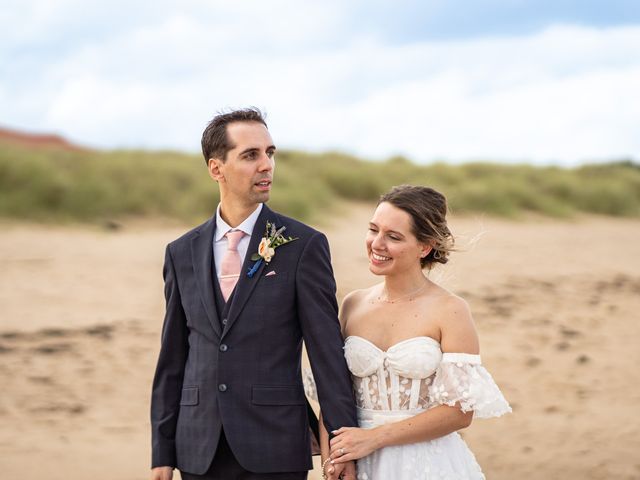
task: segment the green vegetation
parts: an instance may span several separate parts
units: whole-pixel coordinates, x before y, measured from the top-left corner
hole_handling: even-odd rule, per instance
[[[446,194],[454,213],[478,212],[514,218],[525,212],[533,212],[556,217],[569,217],[579,212],[635,217],[640,216],[640,166],[630,161],[590,165],[571,169],[488,163],[470,163],[462,165],[434,164],[419,166],[401,157],[395,157],[385,162],[369,162],[339,153],[314,154],[285,150],[277,155],[276,187],[270,204],[273,208],[301,219],[307,219],[339,204],[339,200],[374,201],[392,186],[404,183],[430,185]],[[61,149],[38,149],[0,143],[0,217],[47,221],[99,221],[127,216],[165,216],[193,223],[209,216],[218,200],[217,188],[208,176],[201,156],[165,151],[69,151]]]

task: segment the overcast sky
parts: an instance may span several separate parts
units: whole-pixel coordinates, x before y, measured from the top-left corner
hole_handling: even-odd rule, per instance
[[[400,153],[420,163],[440,159],[459,161],[482,159],[575,165],[582,162],[631,157],[640,160],[640,1],[415,0],[363,1],[203,0],[170,1],[0,0],[0,125],[39,132],[56,132],[76,142],[97,147],[170,148],[197,152],[202,129],[218,109],[255,105],[267,111],[270,129],[277,146],[319,151],[336,149],[378,160]]]

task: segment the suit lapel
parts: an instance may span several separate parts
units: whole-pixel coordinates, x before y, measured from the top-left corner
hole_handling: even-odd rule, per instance
[[[231,299],[231,304],[228,316],[228,322],[224,331],[223,336],[228,332],[244,307],[258,281],[265,266],[264,260],[252,278],[246,274],[256,261],[251,261],[251,256],[258,251],[258,247],[262,238],[263,238],[267,221],[277,221],[276,215],[264,204],[253,229],[249,245],[242,267],[238,281]]]
[[[215,216],[205,223],[198,233],[192,240],[191,246],[192,250],[192,261],[193,265],[199,292],[207,314],[210,323],[216,335],[221,336],[221,329],[215,304],[214,293],[213,276],[216,272],[211,270],[213,263],[213,238],[215,230]]]

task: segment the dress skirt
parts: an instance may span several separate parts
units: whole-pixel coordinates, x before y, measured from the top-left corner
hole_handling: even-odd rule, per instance
[[[445,436],[432,440],[396,446],[384,447],[357,461],[358,480],[477,480],[485,479],[480,467],[471,451],[458,433],[454,432]],[[361,428],[373,428],[384,424],[393,423],[404,420],[424,411],[420,409],[395,411],[373,410],[358,408],[358,420]]]

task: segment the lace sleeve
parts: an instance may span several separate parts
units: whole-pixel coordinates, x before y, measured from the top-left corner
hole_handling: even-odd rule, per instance
[[[429,389],[429,402],[436,404],[442,404],[453,406],[458,402],[463,412],[474,411],[474,418],[483,418],[498,417],[512,410],[488,371],[482,366],[480,356],[462,353],[444,353],[433,382]]]
[[[318,398],[316,386],[314,378],[311,369],[306,367],[302,367],[302,377],[305,394],[308,398],[318,402]]]

